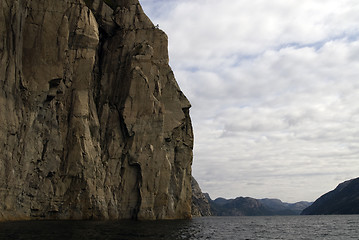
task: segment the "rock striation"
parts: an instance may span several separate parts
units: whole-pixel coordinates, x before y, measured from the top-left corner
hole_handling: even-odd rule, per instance
[[[167,37],[164,32],[156,28],[145,14],[137,0],[1,0],[0,5],[0,215],[0,220],[43,219],[164,219],[187,218],[191,216],[191,172],[193,136],[189,112],[190,104],[178,86],[168,62]]]
[[[325,194],[319,198],[310,206],[306,208],[302,211],[301,215],[320,215],[343,214],[359,214],[359,178],[355,178],[357,179],[352,179],[344,182],[340,184],[333,190]]]

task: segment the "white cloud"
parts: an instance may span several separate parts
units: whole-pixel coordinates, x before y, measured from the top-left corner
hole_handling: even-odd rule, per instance
[[[359,152],[359,96],[359,28],[357,24],[359,20],[359,2],[352,0],[334,1],[305,0],[301,1],[287,0],[244,0],[240,1],[188,0],[159,1],[155,0],[141,0],[142,5],[153,21],[159,24],[169,36],[171,63],[180,86],[193,105],[191,112],[195,133],[195,146],[193,172],[204,191],[208,191],[214,197],[225,196],[277,197],[287,201],[313,200],[334,187],[341,181],[357,176]]]

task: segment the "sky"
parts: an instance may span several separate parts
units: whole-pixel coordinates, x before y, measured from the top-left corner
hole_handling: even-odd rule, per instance
[[[359,176],[359,1],[355,0],[151,0],[139,0],[145,12],[168,36],[170,63],[181,89],[192,104],[191,113],[195,137],[193,172],[203,191],[209,193],[212,199],[219,197],[232,198],[243,196],[258,198],[278,198],[285,202],[313,201],[325,193],[335,188],[339,183]]]

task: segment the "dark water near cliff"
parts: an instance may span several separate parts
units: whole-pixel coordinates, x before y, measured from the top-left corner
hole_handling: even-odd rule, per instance
[[[348,216],[291,216],[259,217],[216,217],[196,218],[192,220],[182,221],[136,222],[132,221],[103,222],[85,221],[41,221],[0,223],[0,239],[105,239],[138,240],[177,240],[188,239],[193,240],[216,239],[249,239],[253,240],[264,239],[336,239],[359,239],[359,215],[352,215]]]

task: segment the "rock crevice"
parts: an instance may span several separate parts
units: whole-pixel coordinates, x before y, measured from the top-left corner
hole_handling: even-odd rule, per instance
[[[0,15],[0,72],[0,170],[0,220],[35,219],[163,219],[186,218],[191,217],[191,172],[193,136],[189,112],[190,104],[179,88],[168,64],[167,36],[164,32],[156,28],[144,13],[137,0],[85,0],[44,1],[40,0],[21,0],[17,1],[2,1]]]

